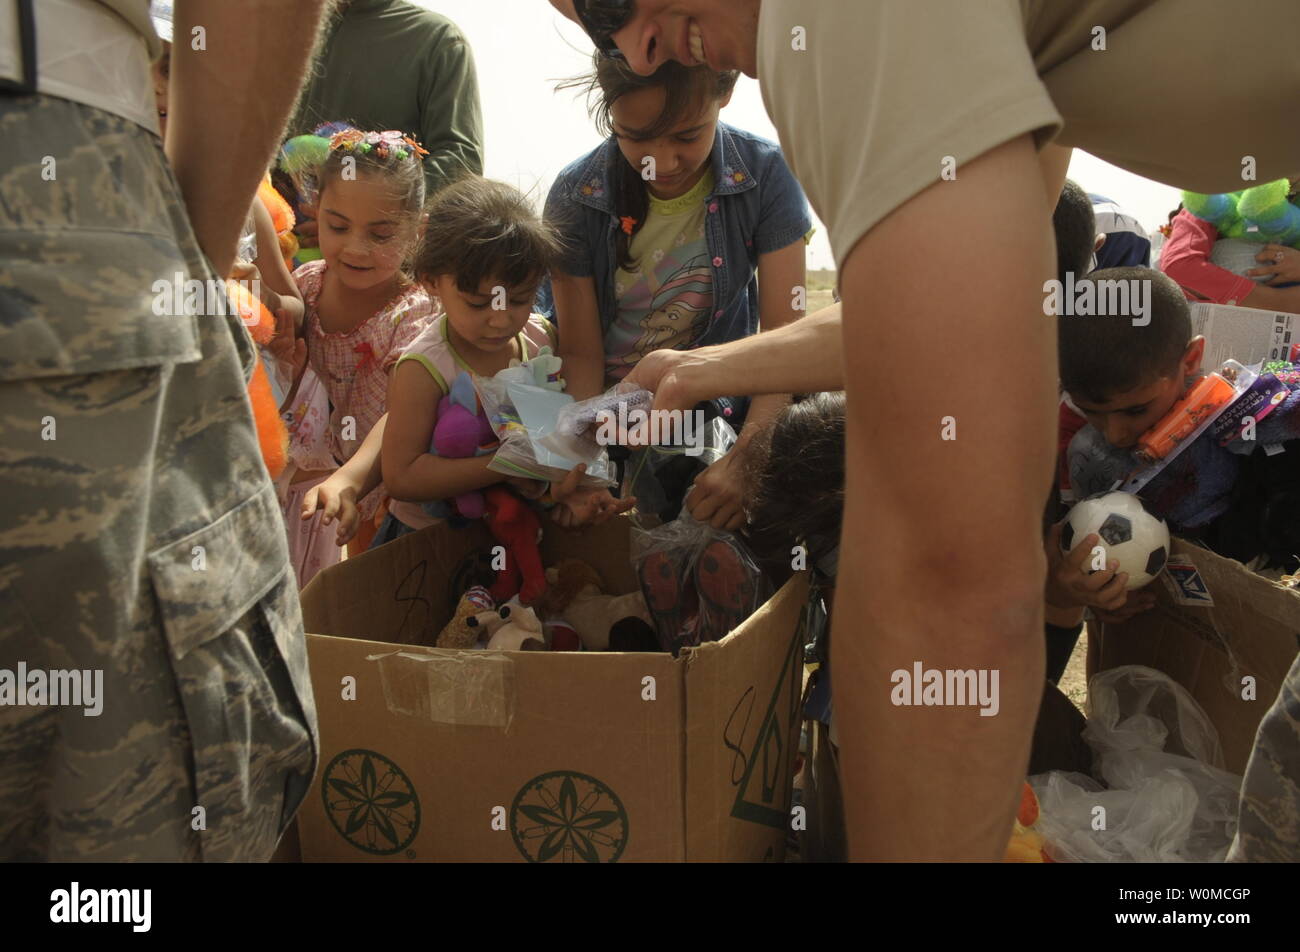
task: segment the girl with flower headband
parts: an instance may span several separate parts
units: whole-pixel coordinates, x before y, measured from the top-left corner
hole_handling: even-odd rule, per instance
[[[424,178],[421,157],[426,152],[413,138],[396,131],[365,131],[337,122],[288,141],[282,150],[281,166],[293,177],[301,195],[318,210],[320,259],[301,265],[293,275],[304,299],[308,364],[287,415],[291,426],[290,468],[280,480],[281,500],[289,529],[290,549],[300,585],[342,557],[338,539],[318,512],[307,519],[301,515],[304,496],[353,455],[383,414],[391,369],[404,350],[430,324],[436,309],[427,292],[408,274],[407,264],[423,230]],[[378,491],[361,502],[362,533],[355,547],[366,547],[384,496]]]
[[[569,252],[551,274],[552,301],[544,290],[540,309],[551,312],[559,325],[560,348],[573,396],[583,400],[624,378],[645,354],[662,348],[685,349],[726,342],[789,323],[803,314],[804,247],[812,223],[805,198],[776,144],[718,122],[719,110],[729,102],[738,74],[668,62],[650,76],[636,75],[626,62],[596,54],[594,73],[565,85],[587,89],[598,128],[608,136],[606,143],[569,165],[557,179],[547,200],[546,217],[560,228]],[[742,483],[735,450],[698,474],[685,502],[695,518],[729,530],[742,524]],[[633,481],[632,492],[646,500],[663,499],[660,515],[671,520],[680,512],[684,482],[675,490],[665,469],[652,487]],[[788,402],[788,396],[770,395],[753,400],[752,424],[741,430],[739,448],[746,446],[751,432]],[[682,457],[643,452],[653,466],[630,465],[638,480],[650,478],[656,464],[676,466]],[[725,400],[713,407],[739,429],[745,417],[746,402]]]

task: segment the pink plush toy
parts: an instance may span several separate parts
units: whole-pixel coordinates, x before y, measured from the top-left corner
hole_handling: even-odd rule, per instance
[[[467,458],[492,452],[496,441],[496,436],[485,416],[479,412],[477,395],[470,375],[462,371],[452,384],[450,393],[440,399],[432,446],[433,452],[444,458]],[[485,513],[484,496],[479,490],[457,495],[451,502],[458,513],[468,519],[480,519]]]

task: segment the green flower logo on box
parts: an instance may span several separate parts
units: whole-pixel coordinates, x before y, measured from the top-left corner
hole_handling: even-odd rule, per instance
[[[339,753],[324,770],[321,785],[326,814],[337,831],[352,845],[366,852],[382,855],[397,853],[414,841],[420,822],[420,808],[418,798],[408,777],[393,761],[373,751],[353,748]]]
[[[516,797],[511,810],[511,831],[516,847],[529,862],[616,862],[623,851],[628,837],[628,816],[618,797],[602,782],[585,774],[569,771],[554,771],[539,776],[525,784]]]

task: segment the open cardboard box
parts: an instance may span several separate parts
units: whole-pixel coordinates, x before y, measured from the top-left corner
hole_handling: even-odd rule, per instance
[[[1166,572],[1156,584],[1157,606],[1120,625],[1101,626],[1090,622],[1088,674],[1122,665],[1144,665],[1164,672],[1189,691],[1217,727],[1226,770],[1243,775],[1259,723],[1272,704],[1300,646],[1300,593],[1248,570],[1241,563],[1220,556],[1184,540],[1174,538]]]
[[[426,647],[450,618],[459,595],[488,570],[493,539],[481,525],[454,530],[442,525],[408,536],[319,573],[301,595],[321,736],[321,760],[313,791],[297,815],[304,861],[780,861],[790,821],[793,768],[797,753],[803,648],[798,628],[807,593],[807,579],[799,574],[727,638],[672,657],[668,654],[452,651]],[[607,593],[622,594],[638,587],[630,562],[630,522],[626,517],[575,532],[547,524],[541,548],[546,566],[566,557],[583,558],[601,573]]]

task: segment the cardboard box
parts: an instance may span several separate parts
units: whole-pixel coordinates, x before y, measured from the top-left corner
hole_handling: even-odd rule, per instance
[[[413,645],[436,637],[462,591],[487,569],[493,542],[481,525],[455,531],[442,525],[404,538],[320,573],[301,595],[322,740],[321,767],[298,819],[304,861],[780,861],[790,818],[803,648],[798,628],[807,593],[807,579],[798,575],[729,637],[673,657],[663,654],[449,651]],[[601,571],[607,592],[620,594],[637,587],[629,559],[629,522],[624,518],[574,533],[547,525],[542,546],[544,565],[568,556],[582,558]]]
[[[1199,302],[1191,305],[1192,334],[1205,336],[1207,341],[1201,369],[1208,372],[1218,369],[1226,359],[1232,358],[1247,366],[1261,361],[1284,360],[1288,358],[1292,344],[1300,340],[1300,315],[1242,307]]]
[[[1107,625],[1099,635],[1097,623],[1090,624],[1090,648],[1095,638],[1099,651],[1090,654],[1089,674],[1121,665],[1141,664],[1164,672],[1188,690],[1218,728],[1225,769],[1243,774],[1260,720],[1272,704],[1300,646],[1300,593],[1247,570],[1243,565],[1181,539],[1174,539],[1167,570],[1153,588],[1158,598],[1156,606],[1121,625]]]

